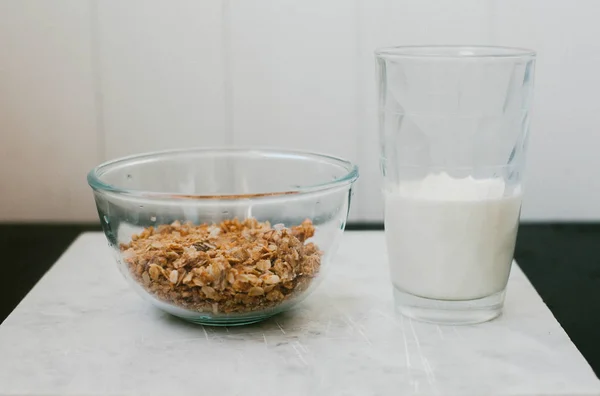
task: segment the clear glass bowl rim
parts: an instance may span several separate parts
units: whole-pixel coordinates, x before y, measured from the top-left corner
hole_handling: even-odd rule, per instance
[[[537,53],[533,50],[524,48],[503,46],[475,45],[404,45],[400,46],[381,47],[375,50],[375,57],[383,59],[392,59],[396,58],[405,59],[413,58],[418,59],[430,59],[434,58],[445,59],[478,59],[483,58],[490,59],[523,58],[535,58]]]
[[[123,188],[106,183],[101,180],[101,176],[115,167],[132,165],[144,161],[152,160],[174,156],[205,155],[215,154],[232,155],[262,154],[268,157],[294,157],[315,160],[337,166],[346,170],[344,175],[333,180],[318,184],[298,187],[284,191],[270,192],[264,196],[249,196],[242,199],[259,199],[263,198],[276,199],[280,193],[279,197],[284,198],[289,197],[284,193],[306,194],[338,188],[354,183],[359,176],[358,166],[349,161],[334,156],[306,151],[255,147],[245,147],[233,148],[219,147],[201,148],[173,149],[149,152],[131,155],[107,161],[93,168],[87,175],[88,184],[95,191],[148,199],[167,199],[171,201],[195,199],[217,200],[222,199],[240,199],[238,195],[231,194],[217,195],[193,195],[177,196],[178,192],[160,192]]]

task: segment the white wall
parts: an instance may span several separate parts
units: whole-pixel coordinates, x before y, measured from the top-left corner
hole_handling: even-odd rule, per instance
[[[406,44],[491,44],[530,47],[539,51],[537,82],[524,220],[600,220],[599,134],[600,102],[594,97],[600,88],[600,49],[598,17],[600,2],[591,0],[308,0],[0,0],[0,221],[77,221],[96,220],[92,199],[85,181],[85,173],[98,162],[130,153],[171,147],[249,144],[300,148],[335,154],[358,162],[362,171],[352,210],[352,220],[380,221],[381,217],[376,121],[373,49],[378,46]]]

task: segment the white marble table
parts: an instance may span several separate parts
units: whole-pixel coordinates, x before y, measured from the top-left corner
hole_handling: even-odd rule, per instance
[[[0,395],[126,395],[130,394],[215,395],[600,395],[600,382],[518,267],[514,268],[510,281],[505,314],[497,320],[477,326],[443,327],[395,317],[385,259],[384,241],[382,232],[346,232],[335,266],[318,290],[298,308],[261,324],[235,328],[212,328],[189,324],[156,310],[135,294],[121,277],[101,234],[84,234],[68,250],[0,327]]]

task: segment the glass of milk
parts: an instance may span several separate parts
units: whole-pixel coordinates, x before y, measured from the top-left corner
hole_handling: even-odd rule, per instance
[[[532,99],[535,54],[532,50],[500,47],[416,46],[384,48],[376,51],[378,73],[381,167],[384,176],[385,226],[389,264],[397,312],[419,320],[448,324],[467,324],[487,321],[501,314],[513,257],[523,191],[522,180],[528,137],[530,104]]]

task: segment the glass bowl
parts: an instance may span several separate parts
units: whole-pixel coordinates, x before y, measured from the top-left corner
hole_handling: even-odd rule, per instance
[[[358,176],[358,168],[348,161],[324,155],[302,152],[265,149],[187,149],[136,155],[104,163],[88,173],[88,183],[92,187],[101,223],[120,270],[136,291],[153,304],[171,314],[196,323],[211,325],[236,325],[257,322],[288,309],[312,292],[324,275],[335,252],[346,223],[354,183]]]

